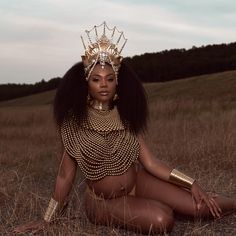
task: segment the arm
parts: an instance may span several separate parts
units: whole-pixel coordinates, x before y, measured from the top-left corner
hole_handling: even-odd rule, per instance
[[[76,174],[77,167],[77,163],[68,155],[66,151],[64,151],[61,162],[59,167],[58,174],[56,180],[54,192],[44,216],[44,220],[48,222],[54,217],[56,213],[60,212],[60,210],[63,210],[64,203],[66,198],[69,194],[71,190]]]
[[[214,199],[214,198],[208,196],[202,189],[198,184],[197,181],[187,176],[180,172],[174,172],[177,170],[174,170],[156,158],[151,152],[142,137],[139,137],[140,149],[140,155],[139,159],[146,171],[147,171],[154,176],[163,180],[169,182],[173,183],[181,187],[186,187],[187,185],[195,201],[197,211],[198,209],[199,211],[202,206],[202,202],[205,202],[211,212],[211,214],[215,217],[220,217],[221,210],[218,204]],[[176,177],[180,177],[181,178],[176,178]],[[184,181],[181,180],[184,179]]]
[[[59,167],[58,174],[56,180],[55,187],[53,195],[53,200],[58,203],[59,209],[62,207],[64,202],[66,198],[69,194],[73,184],[73,182],[75,178],[77,167],[77,163],[64,151],[61,162]],[[19,226],[15,228],[13,232],[16,233],[23,233],[28,231],[32,231],[32,233],[36,233],[37,232],[43,228],[47,222],[45,220],[41,219],[42,220],[34,221],[30,222]]]
[[[142,138],[140,136],[139,140],[140,146],[140,160],[143,165],[148,172],[157,177],[165,181],[167,181],[173,183],[177,185],[191,190],[195,180],[179,171],[175,169],[171,168],[153,156],[153,155],[147,146]]]
[[[140,154],[139,159],[141,163],[144,167],[146,171],[147,171],[151,174],[163,180],[168,181],[169,179],[170,174],[172,170],[172,168],[171,168],[164,163],[159,160],[152,154],[150,150],[141,136],[139,136],[140,150]]]
[[[57,201],[58,202],[60,207],[62,207],[64,202],[66,198],[69,194],[71,190],[76,174],[77,167],[77,163],[68,155],[66,151],[64,151],[61,162],[59,167],[58,174],[56,180],[55,187],[53,195],[53,199]]]

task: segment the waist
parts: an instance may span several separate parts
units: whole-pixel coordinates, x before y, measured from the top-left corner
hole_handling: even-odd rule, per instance
[[[87,188],[87,192],[95,197],[100,198],[107,199],[119,197],[130,194],[133,190],[136,184],[136,174],[137,176],[135,165],[133,164],[124,174],[115,176],[107,176],[100,180],[96,181],[87,180],[88,187]]]

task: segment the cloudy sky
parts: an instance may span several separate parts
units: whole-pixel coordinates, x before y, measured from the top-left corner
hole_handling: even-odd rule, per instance
[[[83,49],[80,37],[84,30],[92,28],[92,26],[100,24],[105,20],[110,27],[116,26],[124,32],[128,41],[123,51],[123,56],[130,56],[142,54],[146,52],[155,52],[175,48],[190,48],[194,45],[198,46],[210,44],[230,43],[236,41],[236,0],[230,0],[117,0],[0,0],[0,83],[34,83],[43,79],[48,80],[54,77],[61,76],[75,63],[80,60]]]

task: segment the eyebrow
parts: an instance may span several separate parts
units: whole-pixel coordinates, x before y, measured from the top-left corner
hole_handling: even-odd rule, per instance
[[[102,77],[102,75],[98,74],[93,74],[90,76],[97,76]],[[114,73],[109,73],[111,74],[104,75],[107,76],[114,75]]]

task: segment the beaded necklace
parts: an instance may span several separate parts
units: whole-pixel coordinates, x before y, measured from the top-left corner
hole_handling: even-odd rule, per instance
[[[69,155],[75,158],[82,172],[87,179],[94,180],[98,180],[109,175],[120,175],[126,172],[133,162],[138,158],[140,147],[136,135],[125,128],[120,118],[117,108],[115,106],[112,110],[104,111],[100,111],[90,107],[88,107],[87,116],[79,125],[75,116],[71,115],[68,119],[64,120],[61,130],[61,135],[64,146]]]

